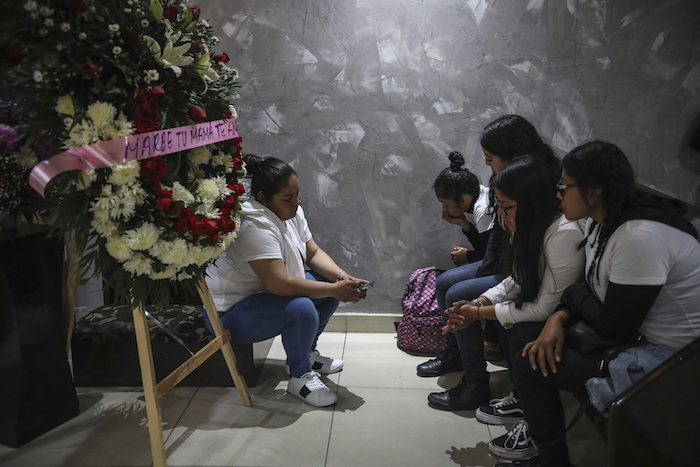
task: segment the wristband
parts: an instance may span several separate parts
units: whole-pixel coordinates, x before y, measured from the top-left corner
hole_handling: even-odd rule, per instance
[[[345,271],[341,269],[337,274],[336,277],[335,282],[338,282],[340,279],[340,275],[343,273],[345,273]]]
[[[476,299],[475,299],[471,302],[477,305],[477,319],[481,320],[479,312],[481,307],[484,306],[482,302],[480,300]]]

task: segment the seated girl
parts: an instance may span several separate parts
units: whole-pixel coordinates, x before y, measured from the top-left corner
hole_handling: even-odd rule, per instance
[[[489,403],[491,392],[481,336],[481,319],[495,320],[502,347],[508,360],[508,340],[510,336],[547,319],[558,302],[564,290],[582,276],[584,257],[577,247],[584,237],[579,224],[567,220],[561,213],[556,195],[556,181],[549,166],[530,156],[524,156],[514,160],[493,177],[491,182],[498,207],[497,212],[512,235],[510,244],[504,254],[504,269],[510,273],[502,282],[476,297],[454,303],[447,311],[450,317],[443,332],[454,332],[465,362],[465,373],[458,386],[445,392],[429,394],[428,401],[432,407],[443,410],[474,410]]]
[[[559,161],[550,148],[541,138],[532,124],[520,115],[503,115],[490,122],[484,129],[481,135],[480,142],[486,165],[490,166],[494,176],[516,157],[526,154],[531,154],[541,160],[551,168],[554,177],[558,179],[560,172]],[[472,253],[471,264],[449,270],[439,277],[436,284],[436,291],[439,307],[443,313],[452,303],[462,299],[476,297],[502,280],[505,276],[500,273],[499,260],[502,251],[503,229],[499,222],[494,222],[483,252]],[[417,375],[427,377],[438,376],[451,371],[463,371],[465,363],[453,335],[449,334],[447,338],[447,348],[436,357],[417,366]],[[491,356],[498,356],[500,352],[496,343],[498,339],[494,327],[488,321],[484,327],[484,342],[489,344],[489,350],[494,349]],[[445,187],[454,193],[466,193],[465,189],[446,184],[465,183],[456,175],[446,180]],[[490,198],[488,207],[481,219],[486,219],[485,215],[494,216],[496,209],[492,204],[492,194],[489,193]],[[483,202],[480,196],[474,209],[479,213]],[[452,256],[458,256],[463,252],[459,250]],[[436,195],[439,188],[436,181]],[[483,237],[481,243],[483,248]]]
[[[322,356],[316,348],[318,338],[340,302],[356,302],[365,297],[366,291],[358,289],[365,281],[351,276],[341,269],[314,241],[300,205],[300,183],[295,171],[283,161],[270,157],[263,159],[250,155],[245,157],[246,169],[252,176],[251,191],[254,197],[242,205],[243,217],[237,238],[209,270],[206,281],[218,310],[225,329],[229,330],[232,344],[245,344],[259,342],[280,335],[287,355],[287,370],[291,375],[287,391],[314,406],[328,406],[337,402],[337,396],[320,380],[319,375],[341,371],[343,361]],[[205,324],[212,331],[208,319]],[[305,272],[305,265],[312,269]]]
[[[567,289],[556,312],[543,324],[520,334],[512,344],[516,350],[511,372],[526,419],[505,435],[492,441],[506,458],[527,458],[537,445],[540,455],[511,465],[565,467],[571,465],[566,441],[564,413],[559,391],[566,390],[585,395],[587,380],[601,376],[600,356],[580,353],[572,348],[565,336],[565,328],[582,319],[602,337],[621,343],[632,341],[638,333],[642,336],[634,350],[662,361],[700,336],[700,247],[695,229],[683,216],[685,209],[682,205],[635,190],[632,167],[623,153],[613,144],[597,141],[574,148],[564,159],[559,191],[563,212],[569,220],[587,219],[587,236],[581,247],[586,257],[585,285],[577,284]],[[640,365],[637,377],[653,369]]]

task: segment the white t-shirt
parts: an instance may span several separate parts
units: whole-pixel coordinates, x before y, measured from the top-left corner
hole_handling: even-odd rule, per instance
[[[580,224],[568,220],[563,214],[555,219],[545,232],[543,243],[544,274],[537,298],[532,302],[524,302],[519,310],[513,301],[521,289],[510,275],[497,285],[486,291],[483,295],[491,301],[495,306],[496,317],[505,328],[509,328],[518,322],[535,322],[546,321],[553,312],[565,289],[582,278],[584,269],[584,252],[577,247],[584,237]]]
[[[262,282],[247,262],[263,259],[283,259],[289,276],[305,277],[306,244],[312,237],[302,209],[299,205],[295,218],[283,222],[270,210],[259,202],[253,200],[242,203],[243,219],[237,237],[221,256],[207,271],[206,281],[218,310],[225,311],[238,302],[251,295],[267,291]]]
[[[490,215],[487,213],[489,204],[489,188],[480,185],[479,195],[473,207],[473,213],[465,213],[466,219],[473,225],[474,225],[479,233],[486,232],[494,227],[494,215]]]
[[[700,335],[700,243],[692,236],[680,230],[659,222],[647,220],[633,220],[623,223],[611,236],[600,259],[599,276],[593,276],[592,289],[600,300],[604,302],[609,281],[621,285],[664,285],[640,328],[640,332],[652,343],[663,345],[673,351],[678,351]],[[591,234],[586,249],[586,272],[595,256],[598,226]]]

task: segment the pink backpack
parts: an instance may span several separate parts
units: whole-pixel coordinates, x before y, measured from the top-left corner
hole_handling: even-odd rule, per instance
[[[445,349],[446,340],[441,331],[443,323],[436,296],[436,279],[445,271],[434,267],[429,267],[416,270],[411,275],[402,302],[403,316],[397,327],[397,345],[400,349],[410,353],[417,353],[436,354]]]

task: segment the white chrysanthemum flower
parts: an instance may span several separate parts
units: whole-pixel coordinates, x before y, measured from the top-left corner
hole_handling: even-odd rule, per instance
[[[131,13],[132,11],[132,9],[130,8],[124,8],[124,12],[127,13]]]
[[[46,6],[42,6],[39,10],[40,13],[45,16],[49,16],[53,14],[55,10],[51,8]]]
[[[63,22],[65,23],[61,23],[60,28],[62,31],[67,32],[71,30],[71,26],[69,23]]]
[[[65,95],[57,98],[57,104],[55,109],[59,114],[63,114],[67,115],[74,116],[74,108],[72,98],[70,95]]]
[[[38,159],[34,151],[28,150],[24,151],[16,154],[16,162],[20,165],[26,168],[30,169],[34,167],[38,163]]]
[[[64,45],[59,43],[59,44],[56,45],[56,50],[60,52],[61,51],[64,49]]]
[[[106,211],[108,215],[112,207],[118,201],[118,197],[114,194],[112,189],[112,185],[106,184],[102,186],[102,189],[100,195],[94,202],[93,200],[91,211],[94,209],[98,209]],[[105,216],[108,218],[109,216]]]
[[[218,196],[217,200],[221,200],[227,198],[233,191],[229,189],[228,184],[226,178],[222,176],[218,176],[213,179],[217,187],[218,192]]]
[[[88,115],[97,129],[112,123],[116,115],[117,109],[110,103],[98,101],[88,106],[87,111],[87,115]]]
[[[144,27],[144,28],[149,26],[149,21],[147,19],[143,19],[142,21],[141,19],[141,26]]]
[[[117,197],[117,201],[115,205],[111,207],[110,212],[110,217],[113,219],[119,219],[121,218],[128,219],[135,214],[135,200],[121,197]]]
[[[233,170],[233,164],[232,159],[230,155],[220,151],[212,157],[211,162],[211,166],[216,167],[222,165],[226,168],[226,173],[231,173]]]
[[[81,171],[80,178],[76,183],[76,189],[81,190],[81,191],[87,189],[97,178],[97,172],[93,169],[85,170]]]
[[[150,279],[155,280],[170,279],[176,276],[178,272],[177,268],[170,266],[168,266],[164,271],[160,272],[152,272],[149,276]]]
[[[152,260],[144,255],[140,253],[135,253],[132,257],[123,263],[123,268],[127,271],[138,276],[145,275],[149,275],[153,273],[152,264]]]
[[[152,247],[158,239],[161,230],[152,223],[144,222],[140,228],[127,230],[124,235],[125,240],[131,249],[136,250],[146,250]]]
[[[26,11],[31,12],[36,10],[38,6],[36,1],[32,0],[28,0],[30,1],[26,1],[23,6]]]
[[[33,77],[34,81],[38,83],[42,81],[44,76],[42,72],[38,70],[36,70],[35,72],[34,70]]]
[[[197,180],[198,181],[203,179],[205,174],[204,175],[204,171],[201,168],[197,167],[193,168],[189,171],[188,172],[187,177],[190,182]]]
[[[128,244],[125,239],[119,236],[112,236],[107,238],[105,246],[109,254],[116,259],[121,262],[126,261],[132,257],[133,251],[129,248]]]
[[[194,259],[189,257],[188,252],[188,244],[186,240],[182,238],[177,238],[176,240],[168,242],[158,241],[149,251],[149,253],[157,258],[166,265],[172,265],[176,267],[181,268],[191,264]]]
[[[83,119],[81,122],[76,124],[69,132],[69,139],[64,142],[64,147],[69,149],[88,145],[99,141],[99,136],[93,124]]]
[[[192,166],[197,167],[201,164],[208,164],[211,157],[211,153],[208,146],[207,145],[194,148],[187,154],[189,161]]]
[[[108,182],[115,185],[124,185],[134,183],[139,175],[140,165],[137,161],[131,161],[129,162],[111,167],[112,172],[108,179]]]
[[[122,52],[122,48],[119,46],[114,46],[112,50],[112,52],[114,55],[118,55]]]
[[[172,188],[172,196],[175,201],[181,201],[187,206],[191,204],[195,200],[194,195],[181,184],[179,182],[175,181]]]
[[[50,27],[54,26],[54,20],[51,18],[46,18],[44,21],[44,25]]]
[[[119,189],[119,196],[123,197],[126,199],[133,200],[137,207],[144,203],[148,196],[146,190],[137,181],[135,182],[123,185]]]
[[[196,263],[198,266],[202,266],[212,260],[220,256],[221,252],[220,248],[212,246],[207,246],[205,247],[200,247],[200,251],[199,251],[197,256]]]
[[[94,217],[91,222],[91,225],[100,236],[107,238],[112,237],[117,235],[117,224],[116,224],[108,218],[107,219],[103,218]]]
[[[129,136],[133,134],[133,125],[121,111],[115,121],[109,126],[102,128],[102,135],[105,140],[115,139],[120,137]]]
[[[118,32],[120,28],[119,24],[117,23],[113,23],[108,25],[108,30],[111,32]]]
[[[213,204],[213,202],[219,199],[219,187],[214,179],[203,179],[199,181],[196,191],[197,196],[203,203],[208,204]]]
[[[82,32],[78,34],[78,38],[82,40],[86,39],[87,38],[87,34],[84,32]]]
[[[144,70],[145,76],[146,74],[145,81],[148,83],[155,81],[159,79],[159,75],[158,71],[154,69],[149,69],[151,70]]]
[[[48,30],[43,28],[38,31],[39,36],[44,36],[48,34]]]

